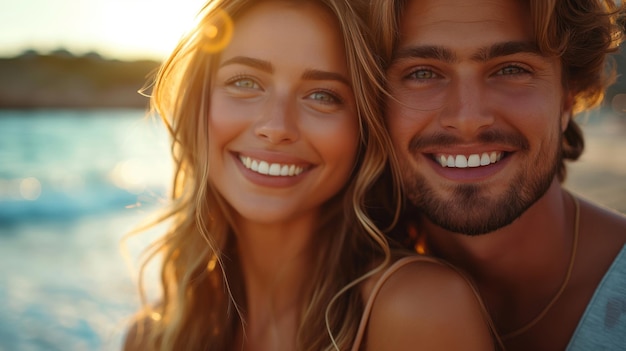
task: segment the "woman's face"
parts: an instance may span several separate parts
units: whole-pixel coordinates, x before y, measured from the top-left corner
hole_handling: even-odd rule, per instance
[[[240,216],[239,220],[255,223],[271,224],[314,219],[321,204],[337,193],[346,183],[354,167],[359,140],[359,132],[356,108],[344,52],[342,37],[337,21],[327,10],[313,3],[295,4],[279,1],[256,4],[236,20],[232,40],[221,54],[212,90],[209,123],[209,149],[210,181]]]

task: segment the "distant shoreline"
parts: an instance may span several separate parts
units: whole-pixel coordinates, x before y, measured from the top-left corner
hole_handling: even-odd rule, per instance
[[[150,60],[125,61],[105,59],[94,53],[82,56],[75,56],[68,52],[61,51],[43,55],[28,51],[14,58],[0,58],[0,109],[82,109],[105,108],[148,108],[148,98],[139,93],[159,66],[159,62]]]

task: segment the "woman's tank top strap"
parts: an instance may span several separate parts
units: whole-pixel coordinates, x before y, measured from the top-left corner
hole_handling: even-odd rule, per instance
[[[351,351],[359,351],[362,343],[369,319],[370,314],[376,297],[382,286],[390,276],[403,266],[415,262],[430,262],[440,264],[449,267],[458,273],[468,284],[471,288],[478,302],[484,317],[490,328],[493,336],[500,350],[504,350],[504,346],[495,328],[495,326],[475,286],[469,277],[459,269],[445,261],[429,256],[422,256],[416,255],[414,256],[409,256],[399,259],[386,269],[373,286],[365,306],[359,325],[353,346]]]

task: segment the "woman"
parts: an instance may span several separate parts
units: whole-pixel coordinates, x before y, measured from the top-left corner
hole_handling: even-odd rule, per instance
[[[454,269],[427,259],[410,259],[388,268],[402,253],[393,251],[368,214],[368,209],[381,205],[381,200],[365,197],[386,167],[390,146],[378,109],[382,76],[367,48],[368,37],[354,8],[356,1],[342,0],[228,0],[207,2],[194,31],[185,37],[158,73],[151,101],[155,111],[163,118],[172,138],[172,149],[176,167],[171,207],[162,220],[172,221],[170,230],[153,246],[147,258],[161,257],[163,296],[155,306],[146,305],[127,337],[126,350],[391,350],[414,349],[417,343],[426,350],[484,350],[492,347],[488,327],[471,286]]]

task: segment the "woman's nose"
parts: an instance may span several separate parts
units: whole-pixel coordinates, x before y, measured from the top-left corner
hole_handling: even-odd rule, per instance
[[[297,108],[294,103],[290,102],[285,98],[281,99],[277,98],[267,104],[265,109],[261,113],[258,120],[255,125],[255,134],[259,137],[271,143],[276,144],[292,142],[298,139],[299,135]]]

